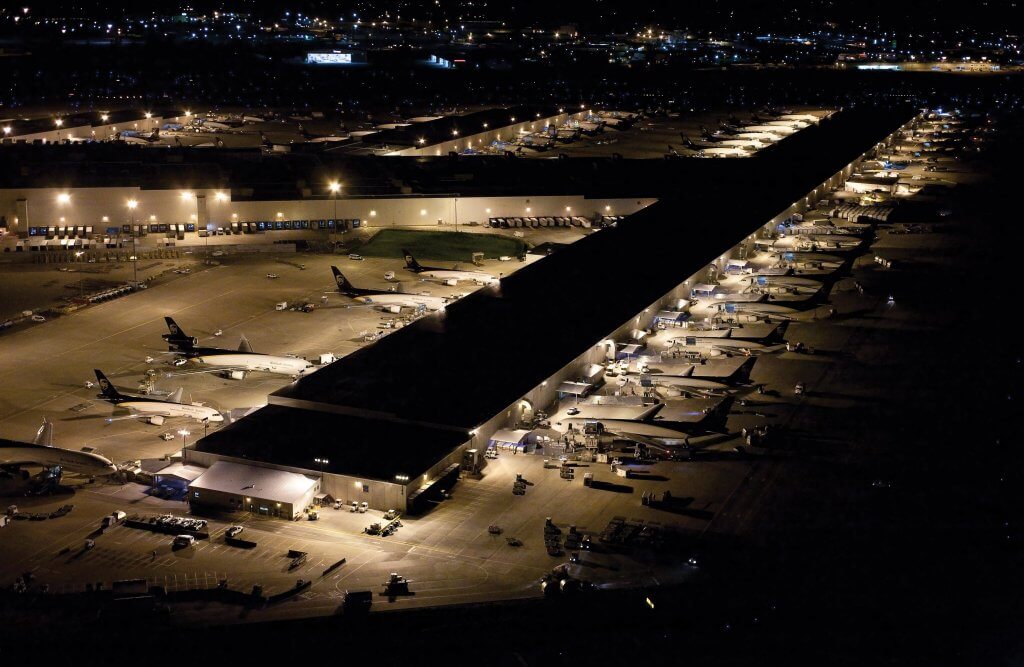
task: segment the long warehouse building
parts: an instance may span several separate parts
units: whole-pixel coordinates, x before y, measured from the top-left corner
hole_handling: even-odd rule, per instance
[[[520,410],[545,407],[555,399],[559,383],[578,376],[584,366],[606,361],[609,341],[648,324],[665,303],[688,296],[684,282],[701,273],[751,236],[802,210],[844,182],[858,162],[882,146],[913,118],[910,111],[848,110],[781,143],[763,156],[748,160],[693,160],[675,168],[684,178],[657,203],[626,218],[615,227],[595,233],[502,280],[499,286],[485,288],[272,394],[266,407],[200,440],[188,453],[189,462],[208,465],[225,460],[323,477],[321,492],[340,500],[366,502],[376,508],[426,509],[434,496],[453,483],[468,451],[484,448],[491,433],[516,422]]]

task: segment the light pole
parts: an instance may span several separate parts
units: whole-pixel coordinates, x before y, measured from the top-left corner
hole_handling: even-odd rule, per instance
[[[133,199],[129,199],[126,204],[130,212],[130,230],[132,241],[132,256],[133,264],[134,286],[136,288],[138,287],[137,266],[136,236],[135,229],[135,210],[138,204],[137,200]]]
[[[182,436],[182,447],[183,453],[187,446],[186,438],[191,434],[189,430],[183,429],[178,430],[178,434]]]
[[[57,128],[57,143],[60,143],[60,129],[62,126],[64,121],[60,118],[56,118],[58,119],[55,119],[55,124]]]
[[[338,221],[337,216],[337,196],[341,188],[341,184],[337,181],[331,181],[328,186],[328,188],[332,196],[333,204],[333,221],[335,226],[335,230],[337,230]],[[328,227],[327,232],[328,237],[330,237],[330,227]]]
[[[324,458],[315,458],[314,462],[318,464],[320,472],[321,480],[321,491],[323,486],[324,476],[324,466],[330,463],[328,459]]]

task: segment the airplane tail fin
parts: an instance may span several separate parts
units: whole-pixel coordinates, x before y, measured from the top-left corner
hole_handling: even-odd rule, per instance
[[[183,391],[183,387],[179,387],[176,391],[171,394],[167,397],[168,402],[177,403],[179,404],[182,403]]]
[[[338,290],[343,293],[347,293],[352,291],[352,285],[335,265],[331,267]]]
[[[33,444],[41,445],[49,447],[53,447],[53,424],[44,417],[43,422],[33,440]]]
[[[252,353],[253,351],[252,347],[247,338],[243,335],[241,338],[239,346],[237,351],[244,353]]]
[[[355,296],[366,293],[366,290],[361,289],[354,287],[336,266],[331,266],[339,292],[346,295]]]
[[[403,253],[407,268],[415,272],[418,272],[422,270],[422,267],[408,250],[403,249]]]
[[[186,334],[174,320],[173,318],[165,316],[165,320],[169,333],[163,335],[164,340],[174,346],[179,348],[190,349],[196,346],[198,341],[195,337],[191,337]]]
[[[94,369],[95,374],[103,397],[110,399],[118,399],[122,397],[120,393],[109,381],[103,373],[99,369]]]

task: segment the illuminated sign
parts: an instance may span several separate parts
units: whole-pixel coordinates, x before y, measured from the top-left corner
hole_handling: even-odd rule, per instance
[[[312,52],[307,53],[306,64],[327,65],[352,64],[352,54],[336,52],[328,53],[319,53]]]

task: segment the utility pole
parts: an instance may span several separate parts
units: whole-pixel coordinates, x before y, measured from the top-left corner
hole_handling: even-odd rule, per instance
[[[328,188],[331,193],[333,202],[333,221],[335,232],[337,232],[338,223],[337,210],[337,196],[341,188],[341,184],[337,181],[332,181],[328,184]],[[331,229],[329,225],[325,231],[330,241]]]
[[[137,251],[136,240],[135,217],[135,212],[138,202],[134,198],[127,201],[127,206],[130,211],[130,230],[132,241],[132,254],[134,281],[133,287],[137,288],[138,284],[137,267]]]

